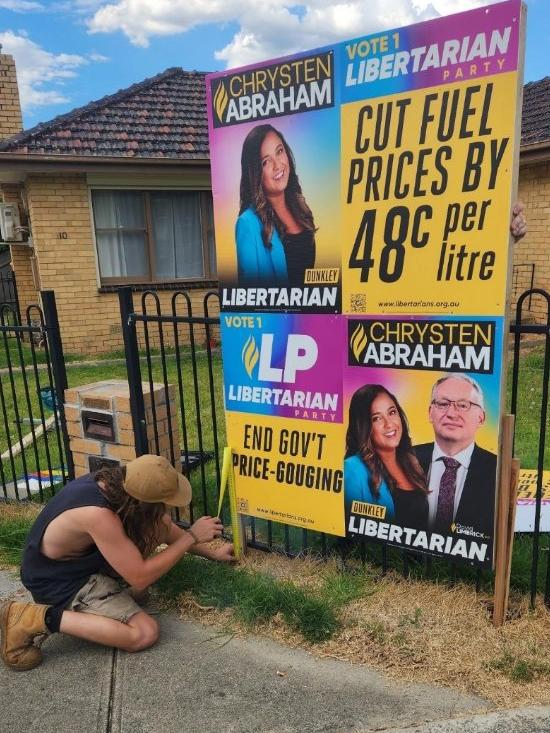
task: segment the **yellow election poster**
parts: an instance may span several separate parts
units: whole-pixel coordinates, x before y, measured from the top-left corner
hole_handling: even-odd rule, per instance
[[[346,235],[343,268],[343,304],[347,313],[494,314],[504,311],[508,260],[507,243],[512,180],[515,125],[514,115],[507,113],[516,94],[517,74],[513,72],[447,84],[342,106],[342,174],[343,228]]]
[[[298,54],[207,76],[209,133],[220,299],[227,442],[232,451],[239,513],[339,536],[350,542],[376,542],[485,566],[492,564],[509,259],[509,223],[517,170],[524,13],[520,0],[508,0],[455,15],[376,33]]]
[[[345,324],[340,316],[289,314],[230,314],[223,312],[221,317],[227,432],[233,454],[237,501],[241,513],[337,535],[344,535],[343,484],[344,432],[342,398],[343,355],[346,349]]]
[[[515,529],[516,532],[531,532],[535,531],[537,485],[538,471],[531,469],[521,469],[519,477]],[[550,531],[550,471],[542,471],[541,482],[541,504],[540,531],[545,532]]]
[[[228,431],[232,435],[238,511],[244,514],[277,521],[313,530],[339,535],[344,534],[344,518],[342,510],[343,484],[343,445],[342,426],[337,424],[317,424],[300,420],[286,421],[257,416],[253,421],[248,415],[234,413],[228,416]]]

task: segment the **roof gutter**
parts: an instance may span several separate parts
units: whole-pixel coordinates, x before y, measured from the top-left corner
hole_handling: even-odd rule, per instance
[[[520,151],[520,163],[542,162],[550,159],[550,140],[521,146]]]
[[[13,153],[7,152],[0,152],[0,173],[3,169],[20,170],[30,173],[51,172],[52,168],[57,171],[76,172],[84,172],[88,171],[103,172],[112,171],[114,167],[119,172],[147,166],[148,170],[156,172],[166,171],[167,168],[173,169],[193,167],[210,167],[210,158],[193,158],[185,159],[112,156],[53,155]],[[520,146],[520,163],[526,163],[550,160],[550,140],[543,142]]]
[[[197,159],[147,158],[140,157],[102,156],[48,155],[0,152],[0,169],[22,169],[29,173],[55,170],[62,171],[84,172],[88,170],[99,171],[116,169],[120,171],[127,168],[131,169],[147,166],[148,170],[160,170],[194,167],[210,167],[210,161],[206,158]]]

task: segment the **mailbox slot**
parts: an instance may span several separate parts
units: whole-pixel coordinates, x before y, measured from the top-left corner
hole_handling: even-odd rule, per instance
[[[105,413],[87,410],[82,410],[81,415],[84,434],[85,437],[108,442],[115,442],[114,420],[112,414]]]

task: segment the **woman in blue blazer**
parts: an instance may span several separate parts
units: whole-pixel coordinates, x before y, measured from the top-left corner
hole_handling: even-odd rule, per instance
[[[346,510],[348,516],[354,500],[385,507],[384,521],[419,529],[426,529],[428,520],[427,483],[425,475],[413,451],[406,417],[396,398],[384,386],[366,384],[354,393],[350,403],[344,467],[344,491]]]
[[[305,269],[315,266],[315,225],[312,213],[304,198],[295,168],[294,157],[282,134],[269,124],[263,124],[255,127],[249,132],[243,144],[241,159],[240,205],[236,228],[236,243],[239,285],[304,285]]]

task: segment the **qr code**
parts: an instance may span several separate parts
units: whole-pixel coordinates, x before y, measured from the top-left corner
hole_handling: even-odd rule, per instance
[[[240,513],[248,513],[249,505],[248,500],[243,498],[237,498],[237,511]]]
[[[366,295],[362,293],[351,294],[350,307],[350,311],[353,313],[362,313],[366,312],[367,306]]]

